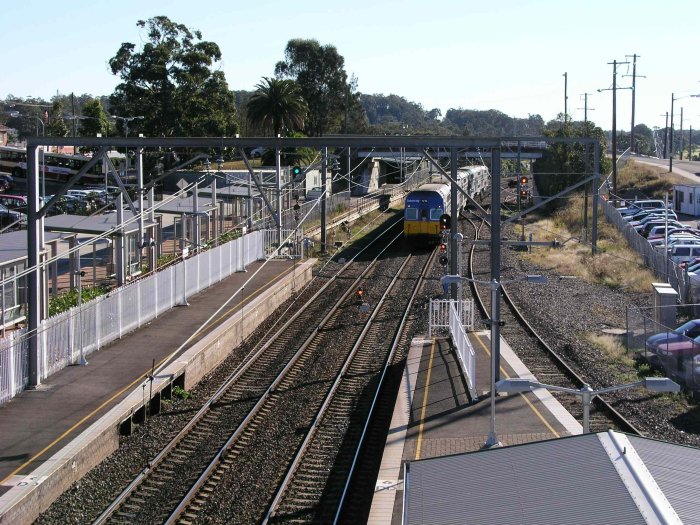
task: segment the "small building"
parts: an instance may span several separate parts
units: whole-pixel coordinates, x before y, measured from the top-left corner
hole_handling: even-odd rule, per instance
[[[673,208],[676,212],[694,216],[700,216],[700,185],[688,184],[678,184],[673,186]]]

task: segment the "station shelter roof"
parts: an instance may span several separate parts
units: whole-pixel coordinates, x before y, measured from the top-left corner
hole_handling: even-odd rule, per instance
[[[9,232],[0,234],[0,266],[27,258],[28,254],[27,233],[26,229]],[[45,242],[47,243],[64,238],[64,234],[58,233],[45,233]]]
[[[420,460],[406,463],[405,479],[404,524],[479,523],[483,525],[566,524],[614,523],[619,524],[669,523],[700,524],[700,506],[697,501],[697,488],[700,484],[700,449],[609,431],[448,456]]]
[[[51,216],[46,218],[44,226],[46,231],[55,232],[65,232],[98,235],[113,231],[116,236],[118,224],[116,210],[108,213],[92,216],[71,215],[67,214]],[[124,210],[123,215],[125,234],[133,233],[138,231],[138,223],[132,211],[128,210]],[[156,222],[147,219],[143,221],[146,228],[156,226]]]

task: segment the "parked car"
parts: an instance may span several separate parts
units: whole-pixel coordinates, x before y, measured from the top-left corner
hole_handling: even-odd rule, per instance
[[[633,214],[643,209],[648,210],[654,209],[658,209],[662,210],[666,208],[664,201],[660,200],[651,200],[642,200],[636,201],[629,203],[627,207],[618,208],[618,212],[622,215],[628,215]]]
[[[27,208],[27,198],[23,196],[16,195],[0,194],[0,203],[7,207],[8,209],[22,212],[26,214]]]
[[[260,158],[263,154],[265,152],[266,148],[262,147],[256,147],[250,151],[249,156],[252,158]]]
[[[2,173],[4,174],[0,174],[0,191],[7,191],[12,190],[15,186],[14,180],[11,175]]]
[[[686,263],[700,257],[700,244],[676,244],[671,247],[669,254],[670,259],[676,264]]]
[[[651,355],[646,356],[653,363],[657,363],[667,367],[672,367],[673,369],[680,368],[683,360],[690,359],[700,354],[700,336],[693,338],[681,335],[679,339],[671,340],[662,340],[649,349]]]
[[[674,330],[653,335],[648,338],[646,342],[646,348],[650,351],[654,353],[658,352],[659,345],[674,343],[684,340],[693,339],[700,336],[700,319],[696,319],[685,322]]]
[[[632,215],[627,215],[623,216],[623,220],[629,223],[636,221],[640,221],[649,216],[654,215],[654,216],[667,217],[670,219],[678,219],[677,214],[673,210],[654,209],[650,210],[640,210],[639,212]]]
[[[682,228],[685,226],[681,223],[676,221],[651,221],[644,225],[639,232],[643,237],[648,237],[650,232],[654,228],[663,227],[664,229],[667,225],[670,229],[671,227],[678,228]]]
[[[27,220],[26,214],[20,212],[15,210],[11,210],[4,205],[0,204],[0,228],[5,228],[13,224],[16,229],[26,224]]]
[[[323,192],[321,187],[313,187],[312,189],[307,191],[305,199],[308,201],[315,200],[320,198]]]
[[[657,220],[662,222],[667,220],[671,221],[678,220],[670,215],[667,216],[664,214],[651,213],[637,221],[630,221],[628,224],[636,229],[639,225],[643,225],[651,221]]]

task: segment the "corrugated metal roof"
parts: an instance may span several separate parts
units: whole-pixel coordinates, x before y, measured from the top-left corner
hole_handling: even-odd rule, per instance
[[[19,230],[0,234],[0,265],[12,261],[20,260],[26,258],[28,253],[27,248],[27,230]],[[64,235],[59,233],[45,233],[45,241],[49,242],[56,239],[59,239]],[[45,251],[49,252],[48,246]]]
[[[109,213],[91,216],[67,215],[69,214],[51,216],[46,218],[44,224],[46,231],[61,232],[74,232],[92,234],[100,234],[114,230],[117,226],[117,212]],[[134,220],[134,216],[133,212],[125,210],[123,214],[124,223],[124,232],[127,233],[138,231],[138,221]],[[157,223],[146,219],[144,222],[147,227]]]
[[[689,525],[700,525],[700,449],[689,447],[633,436],[628,436],[628,438],[663,492],[684,524]]]
[[[435,525],[452,523],[557,525],[566,524],[613,524],[621,525],[646,523],[595,433],[580,436],[453,456],[411,462],[409,466],[405,522],[412,525],[425,524]]]

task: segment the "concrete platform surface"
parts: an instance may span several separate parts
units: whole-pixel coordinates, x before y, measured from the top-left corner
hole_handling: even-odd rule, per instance
[[[479,398],[471,400],[448,339],[414,339],[407,362],[375,488],[375,493],[368,523],[375,525],[401,524],[403,485],[403,466],[406,461],[477,451],[485,447],[491,428],[490,366],[490,340],[488,332],[475,332],[468,335],[476,354],[476,388]],[[496,396],[495,428],[499,443],[504,446],[548,439],[580,433],[583,428],[545,389],[523,395]],[[500,377],[534,378],[502,338],[501,339]]]
[[[291,272],[296,264],[290,260],[271,260],[266,263],[259,261],[249,265],[246,272],[235,273],[226,279],[195,296],[189,297],[189,306],[175,308],[163,314],[149,324],[97,352],[87,356],[87,366],[71,366],[50,377],[38,389],[25,391],[0,408],[0,496],[43,464],[49,458],[123,400],[150,372],[154,362],[156,368],[179,347],[237,291],[245,284],[245,288],[224,308],[207,328],[178,353],[181,354],[221,324],[233,312],[237,311]],[[248,282],[249,278],[259,269],[258,273]]]

